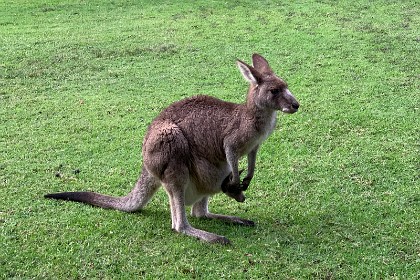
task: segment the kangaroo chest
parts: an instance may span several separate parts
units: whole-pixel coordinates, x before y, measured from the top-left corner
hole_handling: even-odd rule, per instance
[[[276,125],[276,116],[275,111],[270,118],[266,119],[264,120],[266,121],[259,121],[257,120],[253,125],[253,129],[250,130],[254,132],[248,135],[248,139],[243,147],[240,152],[241,155],[245,155],[247,154],[258,146],[262,144],[272,133],[273,132]]]

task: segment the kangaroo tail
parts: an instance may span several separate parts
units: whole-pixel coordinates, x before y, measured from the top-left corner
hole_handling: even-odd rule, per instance
[[[141,174],[141,175],[131,192],[127,195],[122,197],[115,197],[92,192],[65,192],[48,194],[44,195],[45,198],[49,198],[73,201],[80,202],[104,208],[115,209],[127,212],[134,212],[144,207],[148,203],[159,187],[159,183],[144,167]]]
[[[123,197],[114,197],[101,194],[93,192],[62,192],[60,193],[56,193],[48,194],[44,195],[45,198],[49,198],[65,200],[80,202],[100,207],[105,208],[110,208],[119,209],[123,201]]]

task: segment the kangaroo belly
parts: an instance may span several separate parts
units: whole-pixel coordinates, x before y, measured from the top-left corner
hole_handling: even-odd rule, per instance
[[[207,195],[198,191],[197,187],[194,183],[190,181],[187,185],[185,191],[185,205],[191,205],[205,197]]]
[[[228,176],[231,171],[229,165],[226,163],[214,164],[205,159],[196,159],[192,162],[195,163],[191,166],[190,175],[190,179],[187,184],[185,190],[185,204],[190,205],[200,200],[204,197],[213,195],[220,192],[222,183],[224,179]]]
[[[195,173],[189,181],[186,186],[185,191],[185,205],[191,205],[205,197],[213,195],[220,192],[222,183],[224,179],[228,176],[231,171],[227,166],[222,168],[217,168],[213,166],[208,168],[207,170],[203,170],[199,173],[193,172]]]

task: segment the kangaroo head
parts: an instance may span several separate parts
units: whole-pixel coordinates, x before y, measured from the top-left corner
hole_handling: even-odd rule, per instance
[[[299,106],[298,102],[288,89],[287,84],[273,72],[265,58],[258,54],[252,54],[253,67],[237,59],[237,64],[243,76],[250,84],[250,88],[248,96],[248,103],[250,102],[259,108],[264,109],[279,110],[285,113],[294,113],[298,110]]]

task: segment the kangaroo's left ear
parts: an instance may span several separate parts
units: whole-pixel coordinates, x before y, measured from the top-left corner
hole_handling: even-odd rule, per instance
[[[240,60],[237,60],[237,65],[244,78],[251,83],[257,85],[262,82],[262,75],[253,67],[247,64]]]
[[[256,53],[254,53],[252,57],[253,62],[253,66],[261,73],[268,74],[272,74],[273,72],[266,59],[262,56]]]

